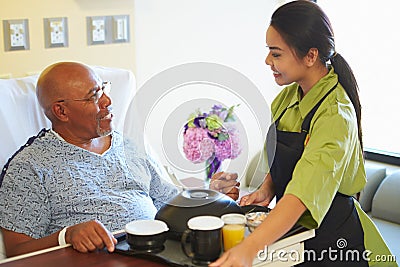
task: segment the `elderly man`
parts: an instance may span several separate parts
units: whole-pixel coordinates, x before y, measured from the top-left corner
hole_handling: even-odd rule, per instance
[[[108,94],[109,84],[102,82],[96,74],[86,65],[72,62],[60,62],[47,67],[40,76],[37,85],[37,96],[40,104],[52,124],[52,129],[44,129],[36,136],[29,139],[26,145],[17,152],[7,163],[0,177],[0,224],[8,257],[61,244],[70,243],[77,251],[86,252],[106,247],[112,253],[117,242],[111,231],[123,229],[125,224],[136,219],[152,219],[161,205],[179,192],[176,188],[161,177],[159,169],[152,159],[141,153],[134,143],[124,140],[120,134],[112,129],[113,117],[110,98]],[[223,173],[214,178],[214,185],[236,199],[238,195],[236,184],[237,174]]]

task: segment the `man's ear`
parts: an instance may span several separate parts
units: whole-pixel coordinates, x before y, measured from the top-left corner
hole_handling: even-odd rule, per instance
[[[313,66],[315,62],[319,60],[319,52],[317,48],[310,48],[308,52],[304,58],[305,64],[309,67]]]
[[[55,117],[61,121],[68,121],[67,110],[67,109],[63,103],[54,103],[51,108],[52,112]]]

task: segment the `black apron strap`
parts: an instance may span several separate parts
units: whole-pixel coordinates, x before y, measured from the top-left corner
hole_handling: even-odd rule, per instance
[[[310,128],[311,121],[316,112],[322,103],[329,94],[337,87],[338,83],[337,81],[336,84],[323,96],[320,100],[312,109],[306,116],[302,124],[302,126],[301,131],[304,132],[308,133]]]

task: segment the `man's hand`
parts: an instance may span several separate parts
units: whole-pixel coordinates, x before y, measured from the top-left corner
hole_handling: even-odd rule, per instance
[[[73,247],[75,249],[81,252],[87,252],[92,251],[106,247],[109,252],[113,252],[117,243],[117,241],[111,233],[106,229],[102,223],[96,220],[82,223],[72,226],[68,227],[66,233],[65,237],[66,243],[70,243]]]
[[[65,236],[66,243],[71,244],[73,248],[81,252],[85,252],[92,251],[106,247],[109,252],[114,251],[117,241],[111,233],[98,221],[88,221],[90,222],[81,223],[67,228]],[[4,245],[5,245],[7,257],[14,256],[51,247],[58,246],[58,239],[59,231],[48,236],[37,239],[35,239],[25,234],[12,231],[0,227],[0,229],[3,234]]]
[[[240,183],[236,181],[238,177],[237,173],[218,172],[212,176],[210,183],[210,189],[212,189],[220,192],[225,194],[235,200],[237,200],[239,196],[239,189]]]

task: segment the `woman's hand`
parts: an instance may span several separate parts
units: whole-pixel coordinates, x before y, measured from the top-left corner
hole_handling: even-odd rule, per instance
[[[248,267],[252,266],[253,261],[255,257],[256,253],[255,254],[256,249],[249,245],[242,242],[224,253],[219,259],[209,265],[211,267]]]
[[[253,261],[257,255],[258,252],[268,246],[275,242],[291,229],[306,210],[306,207],[299,198],[291,194],[287,194],[282,197],[275,207],[269,214],[265,220],[249,235],[239,244],[226,252],[217,260],[209,265],[211,267],[218,267],[216,266],[225,267],[243,267],[252,266]]]
[[[241,206],[249,205],[253,204],[263,206],[268,206],[275,195],[274,190],[272,179],[270,174],[267,174],[265,178],[263,183],[259,189],[252,193],[241,198],[240,203]]]
[[[209,188],[220,192],[225,194],[235,200],[237,200],[239,196],[239,189],[240,183],[236,181],[238,177],[237,173],[217,172],[219,173],[214,174],[211,179]]]

